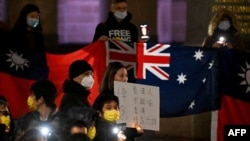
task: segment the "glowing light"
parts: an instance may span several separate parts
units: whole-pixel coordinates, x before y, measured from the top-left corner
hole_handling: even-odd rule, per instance
[[[119,132],[119,128],[115,127],[113,129],[113,133],[116,134]]]
[[[47,136],[48,135],[50,130],[49,129],[48,127],[41,127],[40,130],[43,135]]]
[[[220,42],[225,42],[225,37],[221,36],[219,39]]]

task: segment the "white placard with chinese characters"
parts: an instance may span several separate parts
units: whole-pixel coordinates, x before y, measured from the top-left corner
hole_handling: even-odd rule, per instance
[[[120,118],[119,123],[126,123],[128,128],[129,127],[133,127],[137,123],[142,126],[143,129],[158,131],[159,131],[159,124],[160,120],[159,105],[160,105],[159,98],[159,87],[146,85],[130,83],[121,82],[115,81],[114,84],[114,92],[119,98]]]

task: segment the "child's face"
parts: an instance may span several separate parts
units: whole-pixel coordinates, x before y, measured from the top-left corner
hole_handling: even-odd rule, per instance
[[[118,111],[119,110],[117,102],[114,101],[110,101],[110,102],[105,103],[102,109],[103,114],[105,111],[113,110],[117,110]]]
[[[111,102],[106,102],[103,107],[102,110],[101,117],[105,120],[109,122],[117,122],[115,121],[119,120],[120,117],[119,110],[117,102],[113,101],[109,101]]]

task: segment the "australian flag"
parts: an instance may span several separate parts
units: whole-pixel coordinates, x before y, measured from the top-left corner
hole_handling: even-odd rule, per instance
[[[160,117],[166,117],[179,116],[199,113],[214,110],[218,108],[220,99],[219,94],[220,83],[219,82],[219,73],[218,50],[214,49],[209,49],[197,47],[181,46],[173,46],[165,44],[154,44],[138,43],[133,48],[129,44],[113,41],[108,44],[118,44],[119,50],[110,49],[109,54],[109,61],[123,61],[134,70],[136,81],[136,83],[156,86],[160,86]],[[127,57],[121,57],[125,55]]]

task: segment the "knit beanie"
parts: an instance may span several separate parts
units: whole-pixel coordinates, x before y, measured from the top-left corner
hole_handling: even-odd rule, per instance
[[[71,64],[69,68],[69,72],[68,76],[70,80],[74,80],[72,79],[79,75],[85,72],[90,70],[93,71],[93,69],[89,63],[88,63],[84,60],[77,60],[75,61]]]

